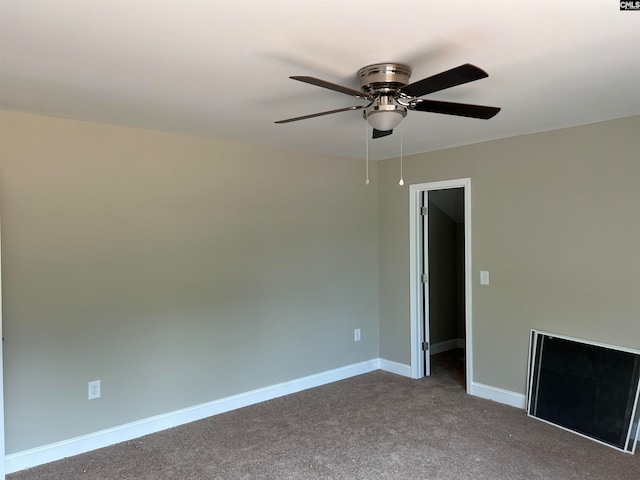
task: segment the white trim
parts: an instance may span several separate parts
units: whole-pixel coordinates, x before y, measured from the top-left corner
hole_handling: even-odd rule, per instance
[[[5,456],[6,473],[13,473],[21,470],[129,440],[222,413],[344,379],[376,370],[383,364],[389,369],[395,363],[374,359],[367,361],[304,377],[198,405],[85,435]]]
[[[2,344],[4,343],[2,329],[2,253],[0,250],[0,479],[5,480],[5,470],[6,472],[4,449],[4,368],[2,360],[4,356],[2,349]],[[0,240],[2,237],[2,233],[0,230]]]
[[[388,360],[383,359],[379,359],[379,368],[384,371],[407,377],[412,378],[411,367],[410,365],[403,364],[396,362]]]
[[[5,433],[4,410],[4,392],[3,369],[3,348],[2,317],[2,280],[1,273],[2,269],[1,264],[1,251],[0,254],[0,459],[5,459]],[[0,461],[0,479],[4,480],[6,470],[5,461]],[[1,231],[0,233],[0,239],[1,237]]]
[[[525,395],[495,387],[479,383],[473,382],[471,388],[471,395],[490,400],[503,404],[509,405],[517,408],[524,409],[526,404],[525,399]]]
[[[420,222],[420,194],[423,189],[424,184],[409,185],[410,241],[409,261],[410,269],[410,339],[411,377],[417,379],[424,376],[424,367],[421,360],[421,354],[420,343],[423,337],[423,328],[420,311],[422,307],[422,292],[420,276],[421,253],[420,244],[421,237],[419,228]]]
[[[435,355],[441,353],[458,348],[465,348],[466,340],[459,338],[453,339],[433,344],[431,344],[429,350],[431,355]]]
[[[11,473],[129,440],[247,406],[366,373],[380,369],[392,373],[411,378],[412,366],[378,358],[255,390],[149,418],[28,450],[5,456],[6,473]],[[524,409],[524,395],[473,382],[471,394],[483,398]]]
[[[435,355],[457,348],[457,339],[452,339],[447,341],[435,343],[430,345],[429,349],[430,355]]]
[[[470,178],[457,179],[409,185],[410,244],[410,321],[411,377],[415,379],[425,376],[420,345],[424,336],[421,314],[422,299],[419,264],[421,258],[419,221],[420,217],[419,205],[420,201],[420,193],[424,191],[458,188],[464,188],[464,215],[465,289],[465,327],[466,363],[465,367],[466,379],[466,391],[471,394],[473,381],[472,326],[472,268],[471,245],[471,183]]]

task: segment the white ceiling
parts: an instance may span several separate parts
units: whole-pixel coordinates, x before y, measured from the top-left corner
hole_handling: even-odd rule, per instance
[[[503,111],[489,121],[411,111],[402,123],[403,151],[408,154],[640,114],[640,11],[620,12],[618,0],[419,0],[274,0],[270,1],[170,0],[1,0],[0,5],[0,108],[104,123],[172,131],[231,140],[363,158],[365,150],[365,123],[357,110],[276,126],[275,120],[365,103],[346,95],[288,79],[289,75],[309,75],[358,89],[356,73],[361,66],[382,62],[402,62],[413,67],[412,81],[470,62],[489,72],[489,78],[429,95],[428,98],[500,106]],[[398,128],[395,135],[370,142],[371,159],[398,157],[400,137]]]

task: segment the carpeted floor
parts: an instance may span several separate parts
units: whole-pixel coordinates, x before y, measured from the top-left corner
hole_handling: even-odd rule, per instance
[[[467,395],[464,390],[463,358],[458,350],[435,356],[431,378],[415,380],[380,371],[374,372],[266,402],[67,459],[8,475],[8,480],[201,479],[336,479],[547,480],[638,480],[640,476],[640,455],[629,455],[528,417],[524,411]]]

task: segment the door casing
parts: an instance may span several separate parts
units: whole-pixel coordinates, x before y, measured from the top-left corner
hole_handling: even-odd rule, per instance
[[[5,480],[5,440],[4,417],[4,393],[3,370],[3,344],[2,321],[2,283],[1,270],[2,272],[1,263],[1,250],[0,253],[0,479]],[[1,237],[1,230],[0,232],[0,239]]]
[[[421,202],[422,192],[426,192],[426,197],[429,191],[456,188],[464,188],[464,256],[465,264],[464,273],[465,295],[465,357],[466,389],[467,393],[471,393],[473,381],[472,307],[472,274],[471,251],[471,183],[470,178],[463,178],[449,180],[409,185],[410,233],[410,319],[411,341],[411,377],[417,379],[425,376],[425,371],[422,352],[422,342],[425,337],[424,324],[424,310],[428,310],[428,304],[423,305],[424,300],[423,285],[421,279],[424,254],[423,247],[428,238],[423,238],[421,224],[422,220],[421,209]]]

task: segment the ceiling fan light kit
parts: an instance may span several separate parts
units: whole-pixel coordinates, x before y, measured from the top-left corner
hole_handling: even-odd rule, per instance
[[[363,116],[374,129],[381,132],[392,131],[401,121],[407,114],[407,109],[401,105],[395,104],[386,97],[382,97],[387,101],[377,103],[365,108],[363,112]]]

